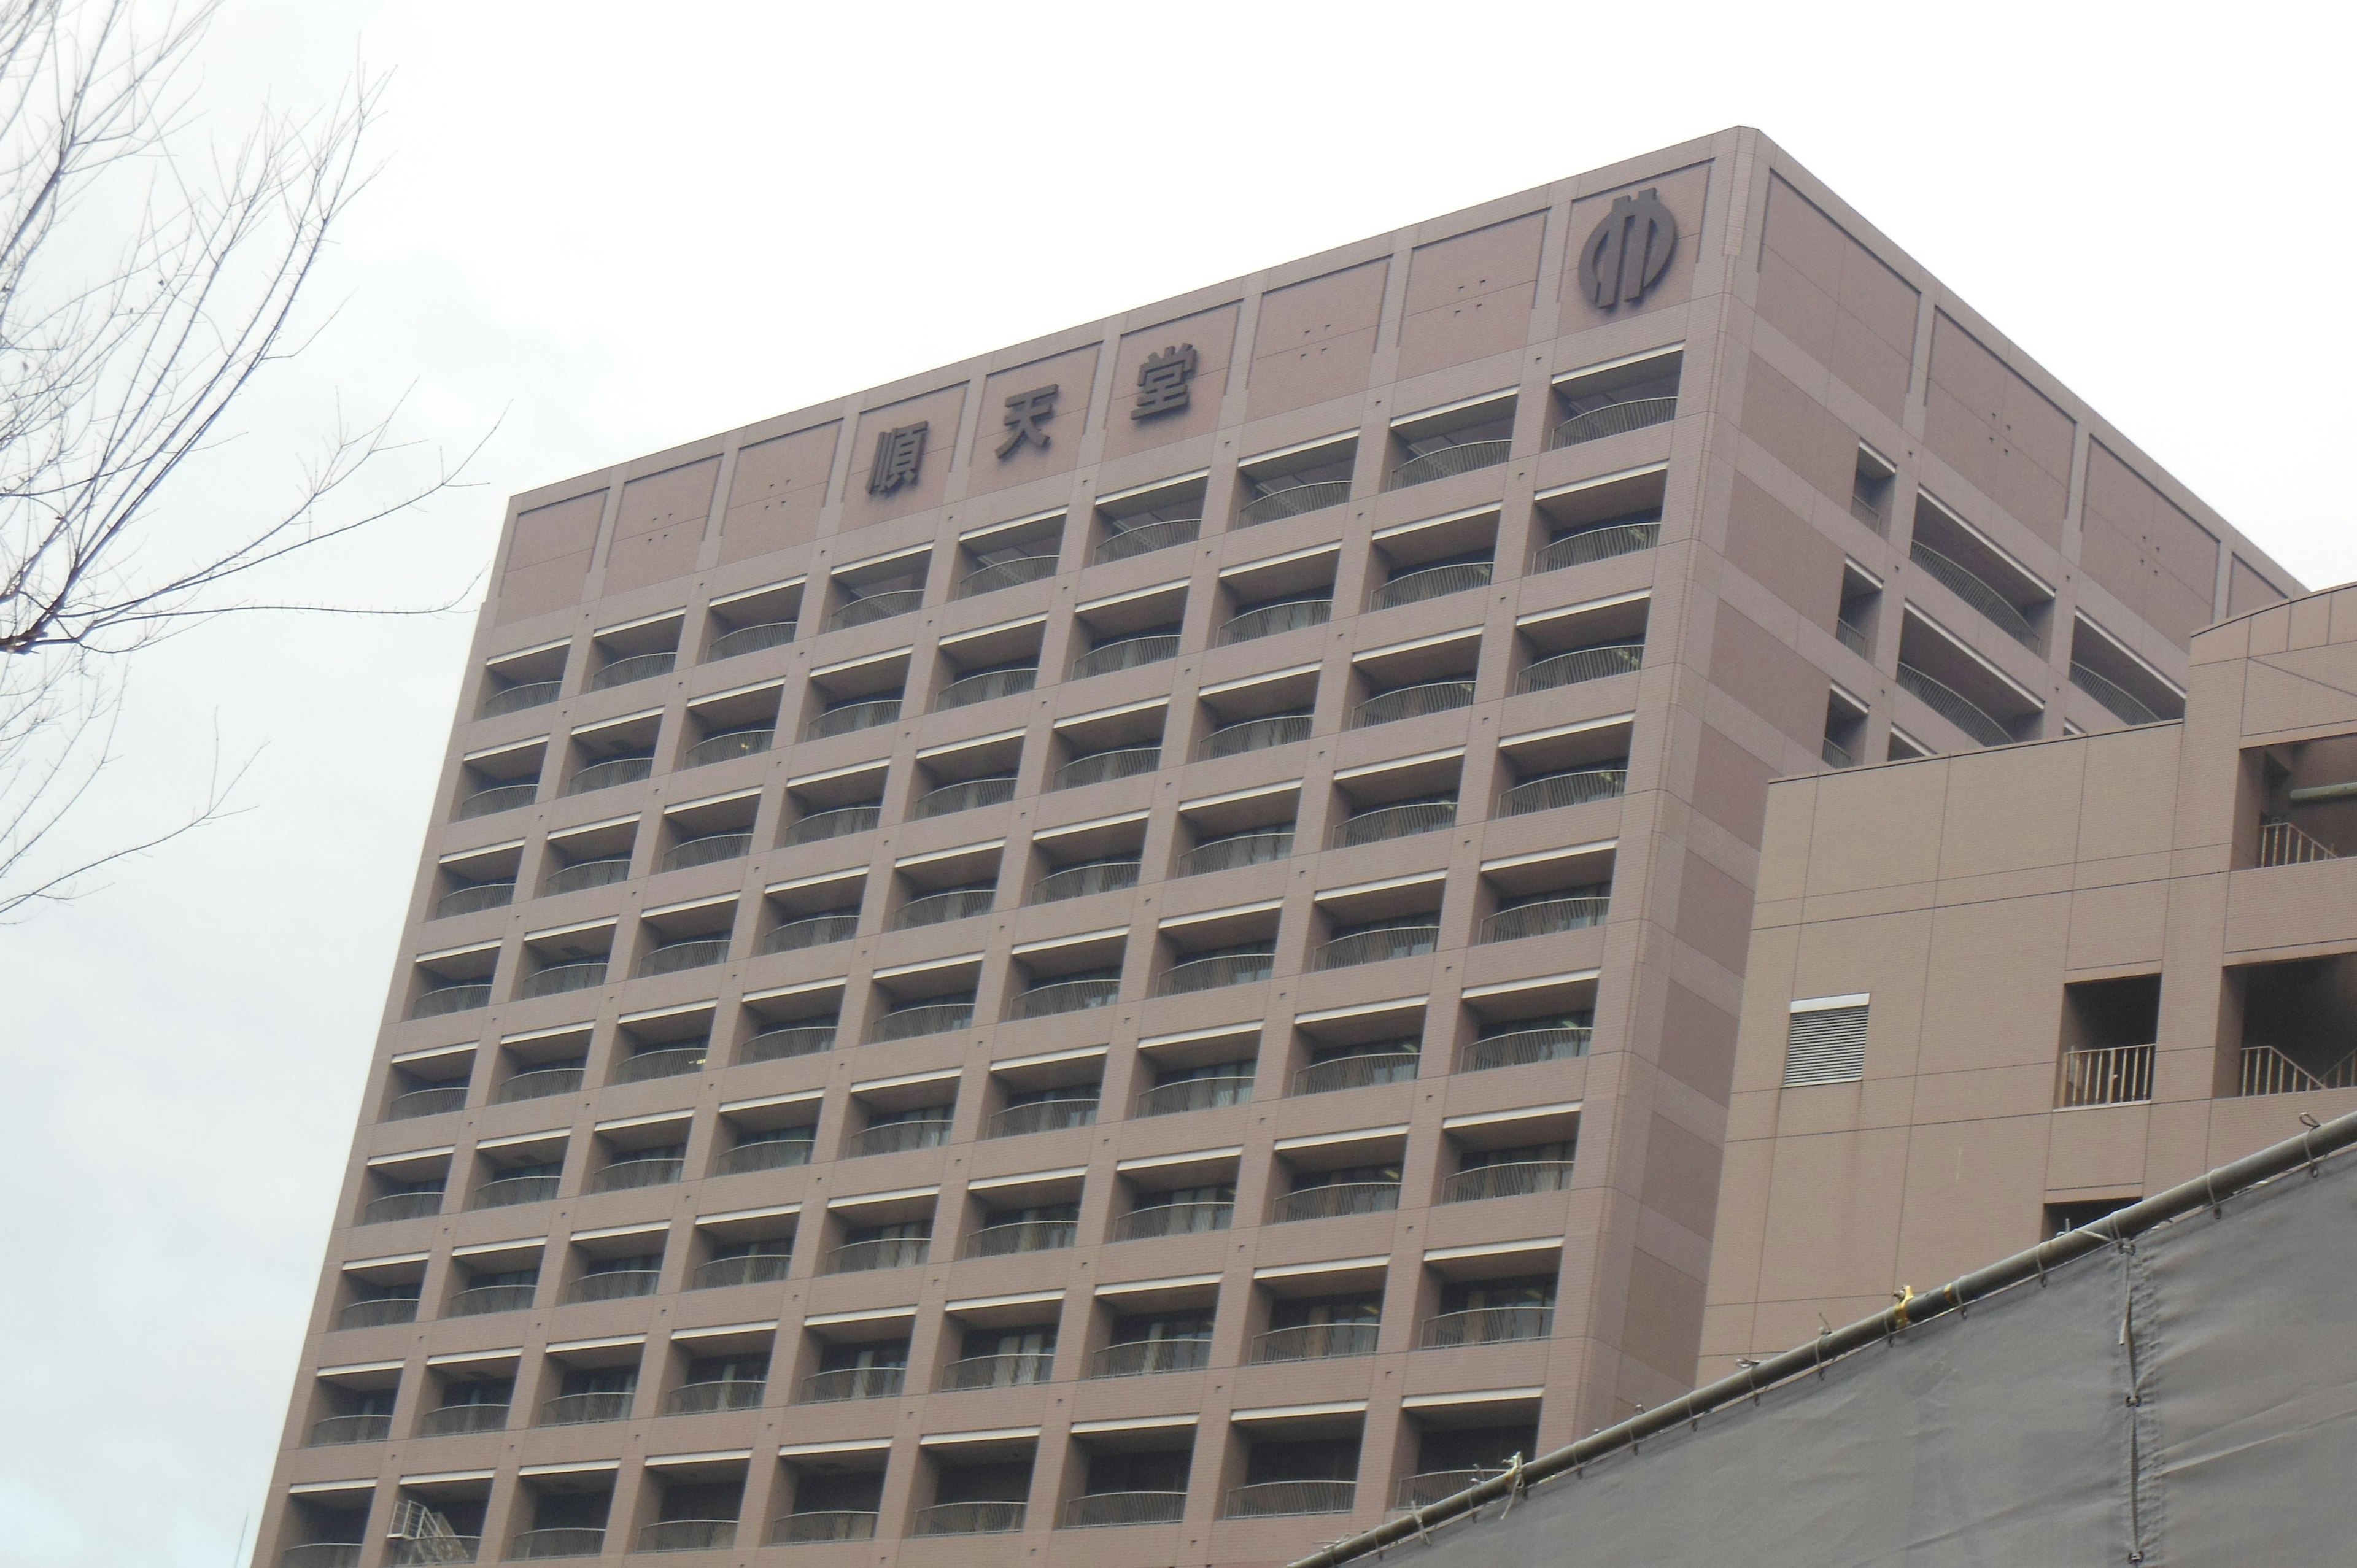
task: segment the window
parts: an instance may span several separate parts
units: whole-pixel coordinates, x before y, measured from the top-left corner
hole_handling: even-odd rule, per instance
[[[1789,1016],[1787,1057],[1783,1086],[1789,1088],[1861,1080],[1867,1033],[1868,994],[1859,993],[1792,1002]]]

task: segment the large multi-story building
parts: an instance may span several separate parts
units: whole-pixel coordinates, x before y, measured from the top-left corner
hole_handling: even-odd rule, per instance
[[[516,498],[476,641],[256,1559],[288,1568],[682,1551],[719,1562],[1265,1563],[1687,1387],[1695,1369],[1761,824],[1770,779],[1859,758],[1947,752],[2176,714],[2193,629],[2292,590],[2289,579],[1764,138],[1738,129]]]

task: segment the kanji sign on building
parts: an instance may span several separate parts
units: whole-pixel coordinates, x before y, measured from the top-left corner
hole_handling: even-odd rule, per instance
[[[1189,406],[1191,382],[1198,366],[1198,352],[1191,344],[1169,347],[1145,359],[1139,369],[1135,401],[1130,417],[1141,420],[1157,414],[1181,411]]]
[[[877,437],[866,489],[870,495],[888,496],[904,486],[914,486],[920,480],[929,422],[919,423],[885,430]]]
[[[1044,450],[1049,446],[1049,437],[1042,426],[1054,416],[1060,387],[1051,385],[1011,395],[1006,399],[1004,423],[1006,433],[995,454],[1004,461],[1028,442]]]

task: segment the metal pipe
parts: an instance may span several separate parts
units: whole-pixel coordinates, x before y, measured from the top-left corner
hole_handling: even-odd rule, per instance
[[[2197,1209],[2215,1207],[2238,1192],[2357,1144],[2357,1112],[2352,1112],[2125,1208],[2085,1228],[2065,1233],[1694,1391],[1421,1509],[1407,1512],[1296,1561],[1288,1568],[1329,1568],[1399,1542],[1537,1482],[1584,1466],[1889,1337],[1899,1331],[1964,1306]]]
[[[2357,781],[2345,781],[2336,783],[2294,789],[2289,792],[2288,800],[2294,804],[2304,804],[2357,798]]]

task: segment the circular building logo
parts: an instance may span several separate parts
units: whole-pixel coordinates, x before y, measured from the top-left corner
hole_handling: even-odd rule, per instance
[[[1636,305],[1665,272],[1677,241],[1676,222],[1652,188],[1633,196],[1620,196],[1588,237],[1579,257],[1579,274],[1587,300],[1598,308],[1609,309],[1622,304]]]

